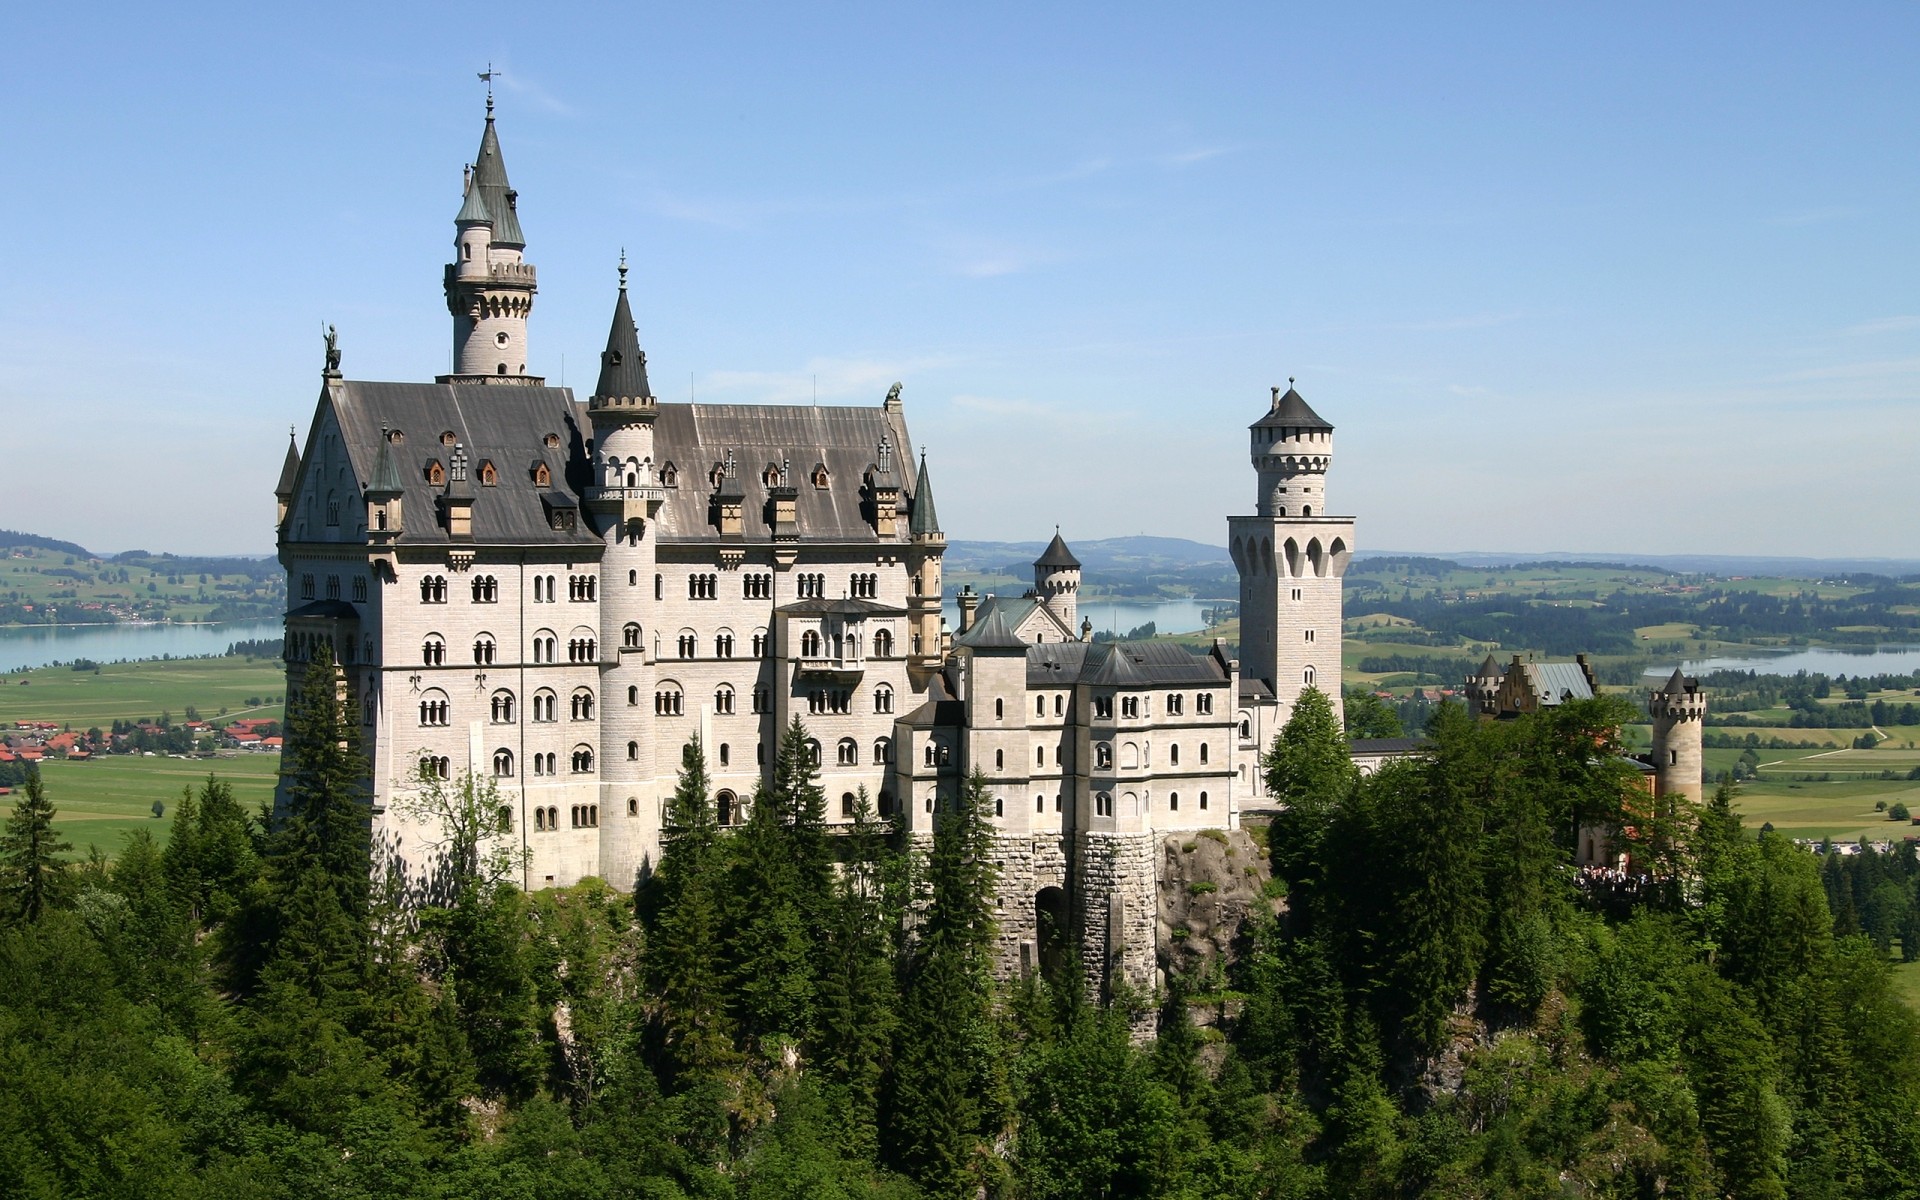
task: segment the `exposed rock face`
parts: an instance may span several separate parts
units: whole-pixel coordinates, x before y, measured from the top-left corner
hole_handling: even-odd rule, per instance
[[[1245,922],[1257,912],[1278,912],[1285,902],[1267,899],[1265,890],[1271,874],[1267,855],[1244,830],[1207,830],[1166,836],[1161,842],[1157,872],[1158,890],[1157,958],[1163,974],[1175,973],[1197,978],[1231,964],[1237,939]]]

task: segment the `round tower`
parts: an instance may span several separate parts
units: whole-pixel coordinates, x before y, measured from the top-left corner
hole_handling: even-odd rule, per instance
[[[1269,413],[1250,427],[1250,452],[1258,476],[1257,515],[1284,518],[1326,516],[1325,478],[1332,458],[1332,425],[1316,414],[1292,386],[1283,395],[1277,386],[1272,389],[1272,403]]]
[[[489,96],[482,144],[467,176],[463,204],[456,217],[455,261],[445,266],[444,286],[448,307],[455,320],[453,370],[440,382],[541,384],[545,381],[528,373],[528,321],[537,287],[534,267],[522,260],[525,243],[517,213],[517,194],[509,184],[494,123],[493,104]]]
[[[1082,565],[1071,552],[1056,527],[1056,534],[1041,556],[1033,562],[1035,596],[1057,616],[1068,631],[1074,630],[1077,613],[1077,594],[1081,581]]]
[[[629,888],[642,865],[656,856],[663,798],[650,791],[653,779],[670,771],[680,746],[657,746],[649,701],[654,691],[654,667],[649,660],[656,564],[654,523],[665,496],[654,479],[654,425],[658,412],[629,304],[623,255],[617,301],[597,383],[586,409],[593,428],[593,479],[584,499],[604,542],[601,570],[601,711],[602,812],[615,815],[601,824],[601,872],[610,882]]]
[[[1677,667],[1666,684],[1649,694],[1649,708],[1652,718],[1653,759],[1656,797],[1683,796],[1690,802],[1699,803],[1703,798],[1703,729],[1707,698],[1696,679],[1685,677]]]

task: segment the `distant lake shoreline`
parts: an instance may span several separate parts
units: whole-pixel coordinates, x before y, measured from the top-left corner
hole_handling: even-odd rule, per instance
[[[1692,675],[1728,670],[1791,676],[1803,670],[1810,674],[1847,675],[1908,674],[1920,669],[1920,645],[1891,644],[1862,650],[1810,647],[1774,652],[1758,651],[1736,656],[1730,655],[1683,661],[1680,666],[1685,673]],[[1671,675],[1673,666],[1648,667],[1644,674],[1648,677]]]
[[[102,663],[156,659],[208,657],[222,654],[235,642],[279,638],[284,630],[280,618],[228,622],[134,622],[91,625],[23,625],[0,627],[0,672],[9,672],[84,659]]]

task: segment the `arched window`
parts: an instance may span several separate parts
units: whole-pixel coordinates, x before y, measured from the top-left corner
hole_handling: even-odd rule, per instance
[[[627,623],[623,629],[623,647],[631,649],[636,649],[641,647],[642,627],[636,623]]]
[[[1095,796],[1095,816],[1113,816],[1113,798],[1109,793],[1101,792]]]
[[[735,823],[738,818],[738,797],[730,790],[723,789],[715,795],[717,820],[720,826],[729,826]]]
[[[1096,768],[1104,770],[1111,769],[1113,764],[1113,753],[1111,744],[1102,742],[1096,745],[1095,750]]]
[[[840,804],[841,818],[846,819],[853,819],[855,815],[856,801],[854,793],[850,792],[843,792]]]
[[[1199,749],[1199,760],[1202,765],[1209,763],[1209,745],[1203,742]]]
[[[511,834],[513,830],[513,812],[510,806],[501,805],[496,812],[495,831],[500,834]]]
[[[627,742],[627,757],[629,761],[637,761],[639,754],[639,746],[636,740]]]
[[[628,706],[637,706],[638,702],[639,690],[637,686],[629,686],[627,690],[627,702]]]
[[[1035,811],[1038,813],[1044,813],[1045,809],[1045,800],[1044,795],[1036,795],[1036,806]]]
[[[678,657],[682,659],[691,659],[697,656],[697,636],[691,631],[683,631],[678,636]]]
[[[419,704],[420,724],[424,727],[443,727],[449,725],[450,713],[449,701],[446,693],[438,689],[430,689],[423,693]]]
[[[423,641],[422,652],[422,660],[425,665],[432,666],[443,665],[445,658],[445,641],[437,634],[431,634]]]
[[[853,738],[843,738],[838,742],[836,761],[839,766],[852,766],[858,764],[858,747]]]
[[[684,715],[684,696],[678,684],[665,682],[655,693],[655,714],[662,716],[673,716]]]
[[[571,758],[572,771],[577,774],[592,773],[594,766],[594,755],[591,748],[583,744],[574,748]]]
[[[1004,768],[1004,749],[995,749],[995,766],[997,770]]]
[[[883,683],[876,687],[874,694],[874,712],[881,714],[889,714],[893,712],[894,696],[893,691],[890,685]]]
[[[1178,811],[1179,807],[1179,796],[1177,792],[1173,792],[1169,794],[1169,807],[1170,811]]]
[[[514,773],[514,755],[510,749],[502,748],[495,751],[493,758],[493,775],[502,778],[511,778]]]
[[[730,766],[730,745],[727,743],[719,743],[717,748],[719,765],[724,768]]]
[[[735,691],[731,685],[723,684],[716,689],[714,696],[715,713],[721,715],[732,715],[735,710]]]
[[[496,645],[492,635],[483,632],[477,636],[473,644],[473,660],[476,665],[490,665],[494,663],[496,655]]]
[[[753,657],[758,660],[766,657],[767,636],[765,630],[754,632],[752,639]]]
[[[545,689],[535,692],[532,703],[532,720],[537,723],[551,722],[557,719],[557,697],[552,691]]]
[[[884,765],[890,760],[891,742],[889,738],[880,738],[873,743],[873,765]]]
[[[821,746],[817,740],[809,739],[808,744],[809,763],[817,768],[821,763]]]
[[[1308,686],[1312,686],[1315,684],[1316,676],[1315,668],[1312,666],[1307,666],[1303,673],[1303,683]]]
[[[537,807],[534,811],[535,819],[535,827],[536,831],[543,832],[547,830],[547,816],[546,809]]]
[[[809,629],[802,634],[802,658],[817,658],[821,656],[821,648],[822,644],[820,635],[817,631]]]
[[[627,803],[627,810],[629,817],[637,817],[639,814],[639,803],[637,797],[629,797]]]
[[[498,587],[496,578],[490,575],[475,577],[470,583],[472,602],[479,603],[497,603]]]
[[[876,658],[887,659],[893,657],[894,647],[894,641],[892,633],[884,628],[875,632],[873,636],[873,653]]]
[[[1000,720],[1004,718],[1004,701],[1001,697],[994,700],[995,716],[996,720]]]
[[[1207,810],[1209,806],[1208,792],[1202,791],[1199,795],[1198,803],[1200,810]]]
[[[1170,765],[1178,766],[1179,763],[1180,753],[1180,748],[1178,744],[1172,744],[1170,747]]]
[[[422,779],[447,779],[450,774],[450,760],[444,756],[433,756],[429,755],[421,758],[418,765],[418,773]]]
[[[496,724],[513,724],[515,717],[515,704],[513,692],[505,690],[500,690],[493,693],[491,699],[491,721]]]
[[[717,658],[724,659],[732,659],[734,652],[734,635],[729,631],[723,630],[715,636],[715,653]]]
[[[1250,739],[1252,736],[1250,719],[1242,718],[1239,725],[1239,734],[1242,739]]]
[[[572,696],[570,705],[572,719],[576,721],[592,720],[594,713],[594,697],[591,691],[583,688],[575,691]]]

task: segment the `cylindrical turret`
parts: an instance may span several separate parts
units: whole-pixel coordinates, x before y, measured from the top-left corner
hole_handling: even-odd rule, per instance
[[[480,151],[467,178],[462,207],[456,217],[455,259],[444,270],[444,288],[450,313],[455,319],[453,369],[441,382],[505,382],[538,384],[545,381],[528,373],[528,322],[537,285],[535,268],[523,261],[524,237],[517,215],[517,194],[507,182],[490,103]]]
[[[1283,394],[1275,386],[1270,411],[1250,428],[1250,452],[1258,474],[1257,515],[1286,517],[1326,515],[1325,478],[1332,456],[1332,426],[1312,410],[1292,386]]]
[[[1702,746],[1706,696],[1696,679],[1685,677],[1677,667],[1665,686],[1650,693],[1649,708],[1652,719],[1653,759],[1656,797],[1683,796],[1690,802],[1699,803],[1704,795]]]
[[[1054,538],[1043,553],[1033,564],[1036,597],[1060,618],[1064,627],[1070,631],[1074,628],[1077,611],[1077,592],[1081,583],[1081,564],[1071,552],[1056,528]]]

